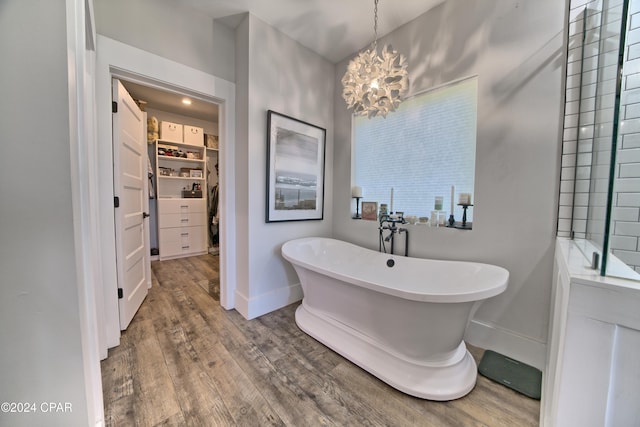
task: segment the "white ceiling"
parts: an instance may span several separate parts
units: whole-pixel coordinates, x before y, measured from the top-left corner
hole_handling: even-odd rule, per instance
[[[179,94],[150,87],[128,81],[122,80],[123,84],[131,96],[136,100],[141,100],[146,102],[146,107],[149,108],[211,122],[217,122],[218,118],[218,105],[195,98],[190,98],[192,105],[183,105],[182,100],[185,96]]]
[[[173,0],[207,14],[225,25],[234,28],[240,23],[245,13],[249,12],[335,64],[350,55],[368,46],[374,40],[374,0]],[[166,92],[127,82],[123,82],[133,98],[145,100],[151,108],[205,120],[216,121],[218,112],[217,105],[194,99],[192,105],[184,106],[181,102],[182,96],[174,93]],[[445,0],[379,0],[378,9],[378,37],[382,37],[441,3]]]
[[[367,46],[374,40],[374,0],[175,0],[201,11],[233,28],[239,23],[238,15],[249,12],[330,61],[336,63]],[[380,0],[378,6],[378,36],[380,37],[416,18],[445,0]]]

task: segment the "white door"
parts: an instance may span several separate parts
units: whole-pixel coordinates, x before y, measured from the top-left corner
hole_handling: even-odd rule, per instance
[[[120,330],[126,329],[148,292],[147,275],[149,260],[149,251],[145,237],[145,226],[147,214],[144,210],[147,202],[147,167],[146,138],[144,138],[144,115],[119,80],[113,79],[113,99],[115,103],[113,110],[114,192],[116,197],[115,204],[116,253],[118,287]]]

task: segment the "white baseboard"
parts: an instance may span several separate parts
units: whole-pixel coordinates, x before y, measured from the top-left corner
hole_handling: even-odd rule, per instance
[[[546,344],[526,336],[520,335],[512,331],[500,328],[493,325],[481,322],[473,319],[468,326],[465,335],[465,341],[470,344],[485,349],[489,349],[524,363],[536,367],[537,369],[544,370],[546,359]]]
[[[254,297],[250,299],[236,290],[236,300],[235,309],[248,319],[252,319],[274,311],[301,300],[303,296],[301,285],[298,283],[280,288]]]

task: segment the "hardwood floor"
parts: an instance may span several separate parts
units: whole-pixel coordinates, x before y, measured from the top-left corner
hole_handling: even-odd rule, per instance
[[[225,311],[219,304],[217,256],[203,256],[152,263],[153,287],[127,330],[122,334],[120,346],[110,350],[108,358],[102,363],[106,426],[262,426],[266,425],[295,426],[335,425],[340,426],[537,426],[539,417],[539,401],[533,400],[480,376],[474,390],[463,398],[448,402],[432,402],[411,397],[392,388],[298,330],[294,318],[295,304],[248,322],[236,310]],[[478,363],[484,350],[469,347]]]

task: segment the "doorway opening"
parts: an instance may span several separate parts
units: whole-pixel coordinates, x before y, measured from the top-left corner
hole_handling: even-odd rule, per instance
[[[217,274],[207,274],[201,286],[219,302],[220,284],[220,211],[219,207],[220,193],[220,130],[219,121],[221,104],[213,100],[172,88],[161,88],[130,79],[120,78],[119,80],[143,113],[146,125],[144,135],[149,176],[148,189],[147,255],[150,261],[155,261],[186,257],[200,257],[194,265],[212,264],[206,270]],[[181,132],[173,132],[176,127]]]

